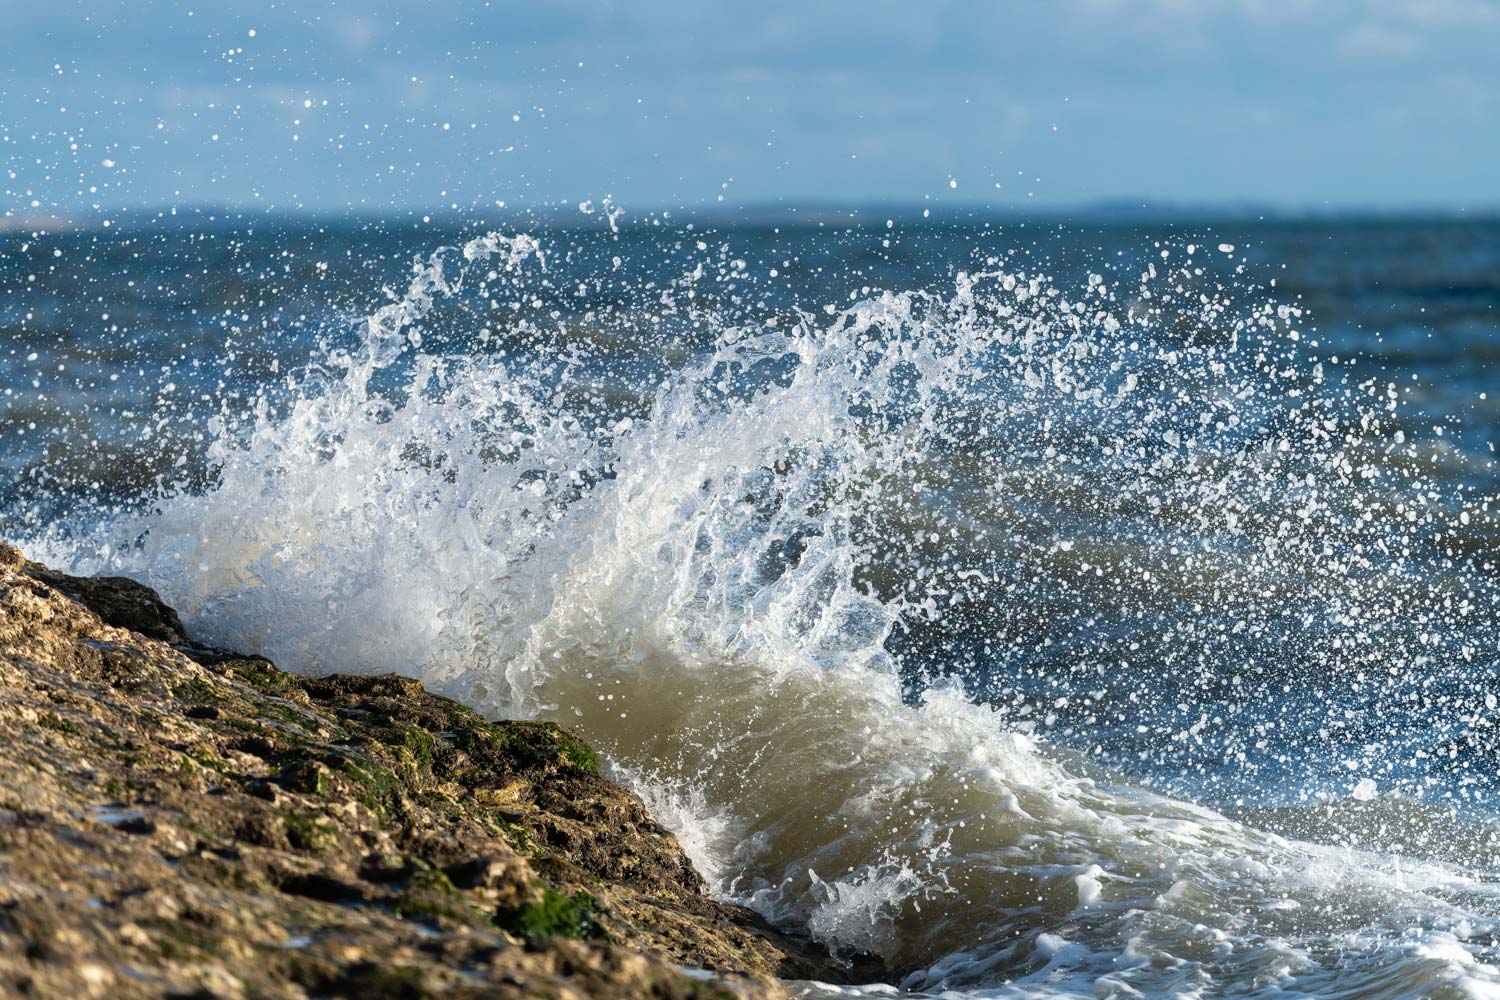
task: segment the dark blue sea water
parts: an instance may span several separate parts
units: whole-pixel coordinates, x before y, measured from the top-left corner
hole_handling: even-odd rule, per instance
[[[569,319],[585,315],[623,286],[674,280],[702,240],[747,264],[735,305],[747,312],[841,304],[875,290],[939,287],[986,256],[1014,256],[1066,282],[1106,265],[1129,267],[1151,262],[1162,247],[1203,246],[1202,260],[1226,276],[1233,268],[1210,251],[1223,241],[1236,246],[1249,283],[1275,286],[1277,298],[1302,303],[1310,313],[1309,342],[1328,355],[1360,356],[1372,374],[1397,379],[1413,425],[1444,424],[1470,449],[1486,454],[1500,427],[1494,381],[1500,301],[1500,221],[1380,219],[1159,223],[1016,221],[930,221],[903,214],[900,228],[886,229],[887,212],[777,213],[777,223],[709,221],[627,226],[617,233],[551,227],[567,252],[554,274],[556,284],[609,272],[609,284],[559,293],[554,304]],[[14,231],[0,234],[0,374],[6,387],[3,459],[14,472],[58,451],[79,472],[122,448],[122,464],[133,465],[150,455],[131,413],[178,413],[162,430],[217,410],[223,399],[249,396],[307,361],[318,339],[351,324],[405,281],[412,259],[486,229],[485,224],[228,216],[138,223],[101,231]],[[126,468],[92,470],[103,485],[130,482]],[[1488,481],[1483,463],[1469,472],[1476,487]],[[471,332],[459,330],[445,347],[461,346]]]

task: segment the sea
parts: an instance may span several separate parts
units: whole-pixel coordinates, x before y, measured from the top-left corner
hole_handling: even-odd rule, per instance
[[[675,833],[714,891],[841,954],[879,955],[883,982],[788,985],[803,996],[1500,998],[1500,469],[1500,220],[1468,217],[1032,216],[823,207],[627,215],[609,206],[585,215],[325,217],[203,210],[124,217],[105,229],[36,222],[0,232],[0,534],[58,569],[130,575],[157,587],[199,640],[269,657],[290,671],[406,674],[495,717],[550,718],[578,730]]]

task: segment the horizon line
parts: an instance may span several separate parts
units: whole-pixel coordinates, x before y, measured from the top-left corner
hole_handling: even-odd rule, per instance
[[[610,225],[631,228],[665,221],[767,223],[776,215],[796,224],[825,224],[833,219],[863,224],[888,218],[906,224],[938,224],[959,221],[990,221],[1109,224],[1239,223],[1317,221],[1500,221],[1500,205],[1460,206],[1413,202],[1399,205],[1350,204],[1346,205],[1284,204],[1251,199],[1196,201],[1108,198],[1057,205],[1002,206],[984,202],[931,204],[919,201],[812,199],[797,200],[750,200],[737,204],[708,204],[626,209],[611,222],[600,207],[581,208],[598,200],[589,198],[510,206],[320,206],[198,202],[124,206],[108,211],[18,213],[8,209],[0,216],[0,235],[35,227],[87,231],[148,222],[264,218],[318,221],[415,221],[419,225],[453,224],[461,221],[544,217],[547,223],[572,228]]]

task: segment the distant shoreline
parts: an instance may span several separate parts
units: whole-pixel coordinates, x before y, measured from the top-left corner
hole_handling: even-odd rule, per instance
[[[890,221],[903,226],[1061,225],[1067,227],[1243,226],[1312,224],[1500,224],[1500,205],[1469,208],[1414,206],[1402,208],[1189,204],[1113,201],[1070,206],[1026,208],[920,203],[751,203],[730,207],[706,205],[669,209],[641,208],[618,218],[621,231],[654,228],[665,224],[722,227],[805,227],[831,224],[878,227]],[[117,232],[154,226],[227,225],[263,222],[356,227],[364,225],[411,225],[416,231],[459,227],[546,227],[565,231],[610,230],[599,214],[585,214],[567,202],[498,211],[491,209],[457,210],[406,207],[381,210],[196,204],[134,207],[95,213],[6,213],[0,216],[0,236],[41,231],[52,233]]]

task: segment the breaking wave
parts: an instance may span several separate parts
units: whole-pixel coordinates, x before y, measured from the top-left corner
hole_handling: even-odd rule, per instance
[[[1236,281],[1232,249],[1168,248],[1136,274],[1111,266],[1068,289],[1017,259],[985,259],[943,291],[869,292],[836,309],[752,309],[741,262],[721,256],[582,317],[556,308],[571,291],[536,238],[490,234],[417,263],[407,290],[365,320],[351,345],[335,335],[286,394],[215,422],[208,488],[171,491],[33,547],[76,570],[130,572],[158,587],[200,637],[309,672],[401,672],[496,716],[549,717],[578,728],[678,833],[716,890],[842,950],[878,953],[901,989],[1034,996],[1500,996],[1492,832],[1475,824],[1463,849],[1423,797],[1438,771],[1485,754],[1495,593],[1478,539],[1492,529],[1488,505],[1453,488],[1443,472],[1463,455],[1439,436],[1408,437],[1392,380],[1316,349],[1299,308]],[[1352,840],[1317,810],[1378,807],[1390,815]],[[1231,809],[1255,773],[1288,798]]]

